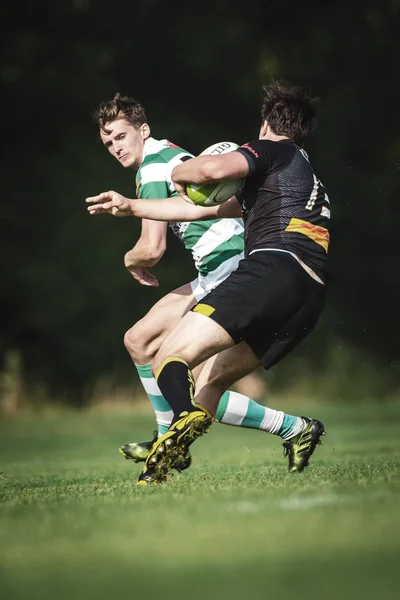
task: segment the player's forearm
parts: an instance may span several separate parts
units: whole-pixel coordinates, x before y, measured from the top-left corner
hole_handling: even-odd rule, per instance
[[[241,210],[239,205],[235,199],[234,203],[230,200],[219,206],[198,206],[191,202],[189,198],[185,199],[181,196],[163,199],[141,199],[135,200],[127,198],[113,191],[109,191],[86,199],[86,201],[89,205],[88,210],[90,214],[97,214],[108,213],[117,216],[135,216],[141,219],[162,222],[191,221],[211,220],[222,218],[232,218],[241,216]]]
[[[144,267],[153,267],[161,258],[165,251],[165,245],[153,246],[147,244],[140,239],[133,248],[125,254],[124,263],[127,268],[139,266]]]
[[[158,200],[156,199],[133,200],[131,206],[131,210],[133,215],[140,218],[162,221],[174,222],[181,221],[193,221],[217,219],[219,206],[211,207],[200,207],[178,196],[171,198]]]
[[[216,165],[215,161],[211,160],[209,156],[198,156],[177,165],[173,170],[171,176],[173,183],[184,184],[189,183],[200,184],[214,181],[218,181],[224,176],[218,169],[218,164]]]

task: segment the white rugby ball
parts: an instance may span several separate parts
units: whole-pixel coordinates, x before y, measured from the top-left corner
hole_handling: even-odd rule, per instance
[[[221,204],[231,198],[238,190],[243,183],[243,179],[237,180],[227,180],[219,182],[202,184],[198,185],[192,184],[188,184],[186,187],[187,194],[194,203],[201,206],[213,206]],[[209,155],[214,156],[227,153],[235,150],[239,147],[236,143],[230,142],[221,142],[212,145],[203,151],[200,155]]]

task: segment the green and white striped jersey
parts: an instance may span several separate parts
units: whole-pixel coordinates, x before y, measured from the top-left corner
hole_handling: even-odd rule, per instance
[[[219,219],[210,221],[170,223],[171,229],[183,243],[186,249],[190,250],[193,256],[196,268],[203,275],[210,273],[226,261],[242,253],[244,249],[244,228],[242,219]],[[148,138],[144,145],[143,161],[136,175],[136,198],[165,198],[177,195],[171,176],[172,169],[185,159],[193,155],[166,140],[157,140],[153,138]]]

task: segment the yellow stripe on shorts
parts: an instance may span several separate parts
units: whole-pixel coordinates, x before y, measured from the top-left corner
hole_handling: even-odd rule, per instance
[[[209,305],[201,303],[198,303],[193,310],[193,312],[196,312],[202,314],[206,316],[210,316],[215,310],[215,308]]]

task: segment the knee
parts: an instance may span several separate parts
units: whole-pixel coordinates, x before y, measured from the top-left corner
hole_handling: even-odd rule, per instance
[[[149,364],[154,356],[154,352],[151,348],[151,336],[146,324],[139,321],[124,334],[124,344],[133,361],[139,364]]]

